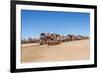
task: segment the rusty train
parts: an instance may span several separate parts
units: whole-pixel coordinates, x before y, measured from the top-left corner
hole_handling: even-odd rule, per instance
[[[89,39],[89,37],[88,36],[76,35],[69,34],[66,36],[63,35],[63,36],[59,34],[53,33],[41,33],[39,39],[35,39],[29,38],[28,40],[24,39],[21,41],[23,43],[21,44],[26,43],[39,43],[41,45],[46,45],[47,43],[48,46],[61,44],[62,42],[73,41],[78,40]]]

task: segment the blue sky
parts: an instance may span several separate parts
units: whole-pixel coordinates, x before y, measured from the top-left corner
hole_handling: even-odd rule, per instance
[[[69,12],[63,12],[49,11],[45,11],[29,10],[21,10],[21,20],[22,28],[21,26],[22,30],[22,39],[26,38],[24,39],[26,39],[30,37],[34,38],[39,37],[40,33],[45,32],[53,33],[57,33],[63,35],[71,34],[80,35],[84,35],[89,36],[90,32],[90,15],[89,13]]]

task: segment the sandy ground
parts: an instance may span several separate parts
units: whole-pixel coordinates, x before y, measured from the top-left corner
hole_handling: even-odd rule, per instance
[[[23,44],[22,47],[22,55],[21,59],[22,63],[29,62],[45,62],[58,61],[62,61],[77,60],[84,60],[89,59],[90,55],[90,48],[89,44],[90,44],[89,40],[79,40],[77,41],[73,41],[61,43],[60,45],[56,45],[52,46],[44,45],[40,46],[39,44],[33,44],[35,43],[31,44]]]

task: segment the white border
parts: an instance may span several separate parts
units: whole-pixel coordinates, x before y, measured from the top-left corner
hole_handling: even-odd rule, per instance
[[[16,67],[17,69],[26,68],[31,68],[46,67],[61,66],[66,66],[77,65],[81,65],[94,64],[94,10],[92,9],[78,8],[63,7],[56,7],[46,6],[42,6],[28,5],[16,5]],[[71,12],[81,12],[88,13],[86,12],[90,13],[90,36],[91,34],[90,39],[90,50],[91,48],[90,53],[90,60],[75,61],[69,61],[55,62],[49,62],[43,63],[45,62],[41,63],[23,63],[19,62],[21,61],[21,47],[20,49],[21,45],[21,9],[34,10],[39,10],[52,11],[56,11]]]

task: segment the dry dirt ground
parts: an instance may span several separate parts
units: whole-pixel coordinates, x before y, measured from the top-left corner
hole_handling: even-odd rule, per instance
[[[44,45],[40,46],[42,45],[39,45],[39,43],[23,44],[22,43],[22,47],[21,51],[22,50],[21,52],[22,56],[21,54],[21,59],[22,63],[29,62],[45,62],[58,61],[62,61],[77,60],[84,60],[89,59],[90,55],[90,42],[88,38],[87,40],[83,40],[73,41],[61,43],[60,45],[56,45],[52,46]]]

